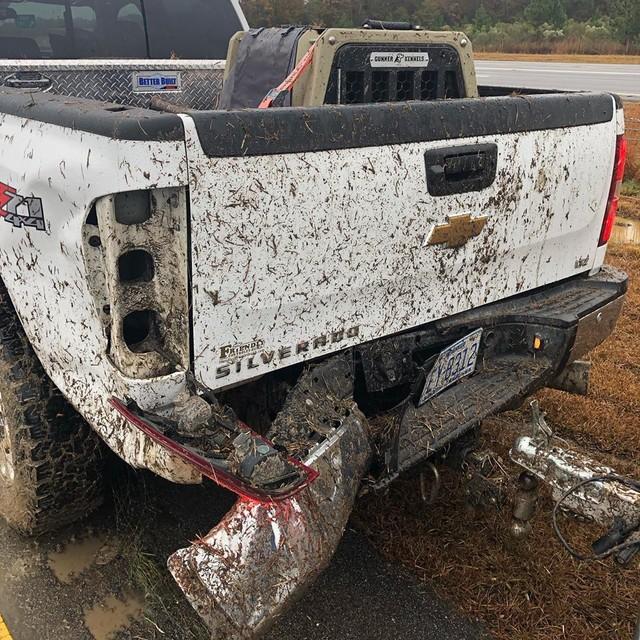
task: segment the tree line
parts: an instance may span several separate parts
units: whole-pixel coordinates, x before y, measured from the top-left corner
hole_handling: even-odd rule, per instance
[[[640,0],[240,0],[251,26],[276,26],[286,24],[307,24],[342,27],[359,26],[368,18],[410,22],[431,29],[462,29],[473,39],[476,48],[488,50],[571,53],[640,53]]]

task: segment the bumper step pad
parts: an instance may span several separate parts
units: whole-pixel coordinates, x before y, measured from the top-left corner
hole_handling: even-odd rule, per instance
[[[548,359],[542,358],[535,360],[513,357],[499,360],[483,365],[473,377],[447,390],[421,407],[416,407],[412,401],[407,402],[396,414],[397,423],[393,443],[386,459],[386,474],[372,486],[376,489],[385,488],[403,472],[415,466],[469,430],[479,425],[482,420],[507,408],[515,402],[522,399],[540,387],[554,375],[554,366]]]

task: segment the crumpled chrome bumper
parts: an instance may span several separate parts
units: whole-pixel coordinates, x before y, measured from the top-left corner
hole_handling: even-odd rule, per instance
[[[220,524],[206,536],[188,548],[177,551],[168,561],[169,570],[191,603],[209,627],[214,640],[254,638],[266,632],[279,615],[303,593],[330,561],[342,536],[353,506],[361,480],[369,464],[370,450],[364,416],[355,408],[334,434],[309,456],[305,463],[319,472],[319,478],[295,497],[270,505],[240,499]]]

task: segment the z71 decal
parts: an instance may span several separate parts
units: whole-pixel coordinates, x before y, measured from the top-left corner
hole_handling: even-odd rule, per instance
[[[46,231],[46,226],[41,198],[27,196],[23,196],[17,193],[15,188],[0,182],[0,217],[17,228],[30,227],[40,231]]]

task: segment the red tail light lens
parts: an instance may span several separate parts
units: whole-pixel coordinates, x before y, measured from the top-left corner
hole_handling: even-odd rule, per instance
[[[617,137],[616,146],[616,151],[612,181],[607,206],[600,237],[599,246],[602,246],[608,243],[612,234],[614,224],[618,209],[620,192],[623,180],[627,154],[627,142],[623,134]]]

